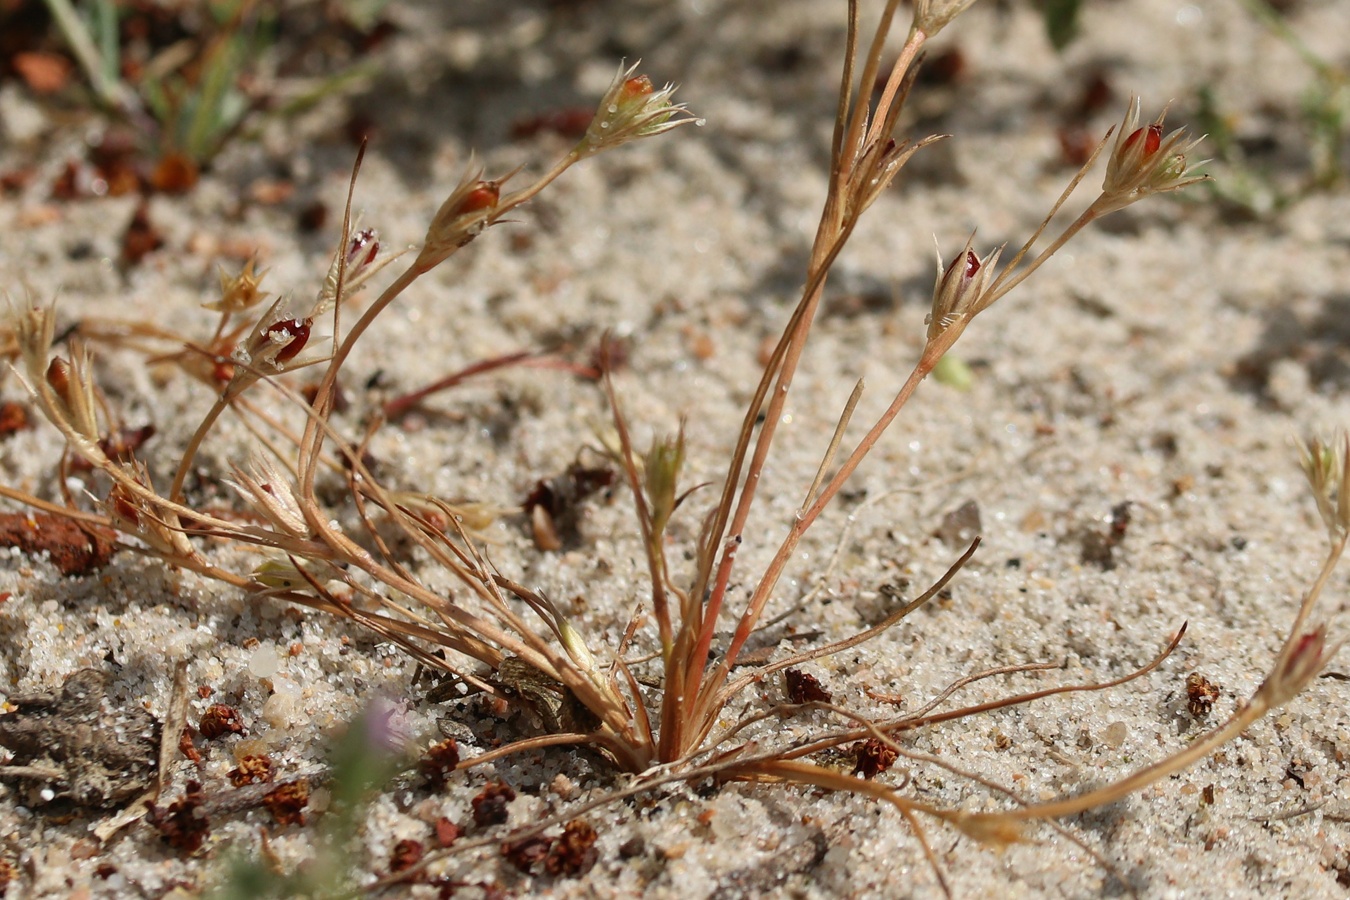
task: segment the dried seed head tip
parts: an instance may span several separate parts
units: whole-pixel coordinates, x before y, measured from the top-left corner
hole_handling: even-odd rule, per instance
[[[684,105],[670,102],[676,87],[668,84],[657,90],[647,75],[635,75],[638,63],[625,69],[621,66],[616,77],[598,105],[597,111],[576,150],[577,155],[583,157],[634,140],[660,134],[690,122],[702,123],[688,115]]]
[[[255,272],[258,258],[252,257],[237,275],[229,276],[222,267],[219,272],[220,296],[218,300],[203,304],[204,308],[227,314],[233,314],[245,311],[257,305],[267,297],[267,293],[260,289],[261,282],[268,271]]]
[[[505,179],[490,181],[482,179],[480,169],[471,166],[455,189],[439,208],[428,230],[423,248],[416,262],[417,268],[424,271],[435,266],[479,235],[492,221],[500,200],[501,187]]]
[[[1339,643],[1328,650],[1326,646],[1326,626],[1322,624],[1299,637],[1290,647],[1273,672],[1262,685],[1259,694],[1263,694],[1272,707],[1283,705],[1299,693],[1322,669],[1339,648]]]
[[[1345,487],[1350,478],[1350,434],[1342,434],[1339,445],[1314,438],[1300,444],[1300,462],[1313,493],[1320,514],[1328,530],[1328,537],[1334,544],[1350,532],[1350,492]]]
[[[1098,202],[1104,212],[1122,208],[1150,194],[1171,192],[1208,178],[1193,172],[1204,161],[1188,162],[1188,158],[1203,138],[1189,138],[1184,127],[1164,135],[1163,125],[1166,109],[1150,124],[1141,126],[1139,122],[1140,100],[1134,98],[1117,132],[1103,185],[1103,196]]]
[[[937,253],[938,272],[932,299],[932,309],[928,319],[928,340],[932,341],[952,325],[961,321],[962,325],[989,304],[981,302],[1003,248],[993,251],[982,259],[971,250],[973,234],[962,250],[948,265],[943,265],[940,249]]]

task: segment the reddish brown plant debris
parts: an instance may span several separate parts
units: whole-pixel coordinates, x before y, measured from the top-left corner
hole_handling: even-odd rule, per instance
[[[0,859],[0,895],[4,894],[8,887],[17,877],[17,871],[13,864],[7,859]]]
[[[197,691],[199,698],[204,699],[211,697],[214,693],[214,688],[208,685],[202,685],[198,687]]]
[[[0,172],[0,192],[7,193],[17,193],[23,190],[35,177],[37,170],[32,167],[23,167]]]
[[[867,779],[871,779],[892,767],[898,757],[897,751],[886,743],[874,737],[855,745],[855,761],[854,774],[858,774]]]
[[[599,378],[603,372],[615,372],[625,369],[631,363],[633,348],[628,340],[620,338],[603,339],[592,351],[587,367],[593,373],[590,377]]]
[[[784,670],[784,679],[789,700],[796,705],[811,702],[819,702],[828,703],[832,702],[832,696],[829,691],[824,688],[814,676],[796,669],[791,668]]]
[[[271,813],[278,825],[305,825],[304,810],[308,803],[310,791],[308,779],[301,779],[281,785],[263,797],[263,803]]]
[[[391,853],[389,868],[391,873],[400,872],[410,868],[418,863],[424,854],[424,848],[421,842],[410,839],[405,839],[398,842],[394,847]]]
[[[120,428],[99,440],[99,446],[108,457],[120,462],[128,462],[132,460],[137,450],[147,441],[156,434],[156,428],[152,423],[136,428]]]
[[[270,758],[264,754],[247,754],[240,759],[237,767],[226,775],[235,787],[241,787],[250,784],[271,782],[275,776],[275,770],[274,765]]]
[[[202,757],[195,744],[194,737],[194,730],[189,726],[185,726],[181,732],[178,747],[183,756],[191,761],[195,764],[202,762]]]
[[[244,734],[245,730],[241,717],[236,709],[225,704],[214,704],[206,710],[200,721],[199,729],[203,736],[210,740],[215,740],[227,734]]]
[[[205,798],[200,783],[189,780],[183,796],[164,809],[149,802],[146,820],[158,831],[165,842],[181,853],[190,854],[200,849],[210,832],[210,823],[203,806]]]
[[[27,407],[22,404],[11,401],[0,403],[0,440],[7,438],[20,431],[29,429],[31,425]]]
[[[1193,672],[1186,677],[1187,707],[1192,716],[1198,719],[1206,717],[1211,711],[1214,703],[1220,696],[1220,688],[1198,672]]]
[[[501,853],[511,864],[521,871],[527,873],[531,871],[535,865],[545,860],[549,853],[554,840],[539,834],[528,838],[502,844]]]
[[[156,164],[149,177],[150,185],[157,191],[168,194],[182,194],[192,189],[198,181],[200,174],[197,164],[182,153],[172,152],[162,157]]]
[[[0,547],[17,547],[26,554],[32,555],[48,553],[52,563],[64,575],[86,575],[105,566],[116,551],[113,531],[83,526],[69,519],[44,513],[2,513],[0,517]]]
[[[491,782],[471,801],[473,819],[481,827],[503,824],[509,817],[508,804],[517,797],[515,791],[504,782]]]
[[[443,849],[451,846],[464,834],[464,829],[446,817],[439,817],[434,825],[435,836],[438,847]]]
[[[32,51],[16,53],[9,63],[31,91],[37,94],[50,94],[58,92],[68,83],[73,67],[71,62],[63,56],[53,53]]]
[[[551,875],[572,877],[584,874],[593,868],[598,859],[598,852],[595,847],[599,835],[585,819],[574,819],[565,824],[563,833],[554,844],[544,862],[545,871]]]
[[[134,133],[113,128],[88,147],[88,159],[93,168],[89,186],[90,193],[99,196],[124,196],[140,191],[142,187],[142,179],[136,161],[139,151],[138,139]]]
[[[148,204],[142,201],[137,207],[123,234],[122,240],[121,261],[125,266],[137,266],[145,256],[163,246],[165,242],[161,234],[150,220]]]
[[[435,790],[441,790],[446,786],[448,776],[454,771],[460,760],[457,744],[453,738],[447,738],[429,747],[419,763],[419,767],[429,787]]]

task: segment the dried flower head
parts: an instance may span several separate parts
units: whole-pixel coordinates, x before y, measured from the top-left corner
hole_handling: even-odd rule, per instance
[[[1192,672],[1187,676],[1186,683],[1187,707],[1192,716],[1198,719],[1206,717],[1212,710],[1214,702],[1220,697],[1220,688],[1199,672]]]
[[[872,779],[891,768],[898,759],[898,752],[890,745],[872,736],[854,747],[855,761],[853,773],[867,779]]]
[[[309,343],[314,321],[313,316],[295,316],[289,311],[290,297],[278,298],[258,321],[248,336],[233,352],[232,359],[237,364],[231,382],[231,391],[236,394],[259,378],[283,373]]]
[[[356,230],[354,226],[344,249],[334,254],[322,286],[318,294],[311,318],[321,315],[344,302],[361,288],[374,275],[399,254],[380,258],[381,245],[378,234],[373,228]],[[339,297],[339,281],[341,275],[341,297]]]
[[[245,728],[238,710],[231,706],[224,704],[214,704],[209,707],[200,720],[198,728],[202,735],[209,740],[216,740],[228,734],[245,734]]]
[[[433,268],[458,249],[473,241],[491,222],[501,197],[501,188],[506,178],[491,181],[482,179],[482,168],[471,165],[456,187],[441,205],[428,229],[423,247],[416,260],[415,267],[422,272]]]
[[[891,184],[900,171],[919,150],[946,137],[945,135],[932,135],[917,141],[897,141],[891,137],[869,149],[855,171],[861,185],[856,190],[857,215],[866,210]]]
[[[915,0],[913,19],[914,27],[931,38],[976,1],[974,0]]]
[[[634,140],[660,134],[690,122],[702,123],[688,115],[683,104],[672,104],[671,99],[676,87],[668,84],[657,91],[647,75],[635,75],[639,62],[626,69],[622,67],[601,100],[595,115],[576,151],[580,158]]]
[[[222,266],[219,271],[220,299],[202,304],[203,308],[227,314],[236,314],[252,308],[267,298],[267,293],[259,289],[267,270],[256,272],[257,258],[253,256],[244,266],[237,275],[232,276],[227,274]]]
[[[587,873],[598,862],[599,854],[595,846],[599,836],[596,831],[585,819],[574,819],[565,824],[563,833],[553,845],[544,861],[545,872],[553,876],[576,876]]]
[[[293,825],[303,826],[305,822],[304,810],[309,803],[310,787],[308,779],[302,778],[281,785],[266,794],[263,799],[263,803],[272,815],[278,826]]]
[[[1286,653],[1258,691],[1258,696],[1263,697],[1273,708],[1284,704],[1298,694],[1323,668],[1337,652],[1339,645],[1334,646],[1328,650],[1326,643],[1326,626],[1322,624],[1303,634],[1287,648]]]
[[[249,474],[238,468],[234,469],[235,481],[230,484],[274,528],[283,533],[302,538],[312,537],[312,531],[300,507],[289,478],[282,473],[271,459],[259,455],[253,460]]]
[[[1140,100],[1136,97],[1132,102],[1116,135],[1103,185],[1103,197],[1099,202],[1102,212],[1122,208],[1150,194],[1171,192],[1207,179],[1206,175],[1194,175],[1194,169],[1204,161],[1189,162],[1188,157],[1203,138],[1187,138],[1186,128],[1179,128],[1164,136],[1163,129],[1166,109],[1149,125],[1139,126]]]
[[[981,259],[971,250],[974,234],[971,235],[962,251],[948,264],[944,266],[940,250],[936,250],[938,271],[933,294],[931,313],[927,319],[928,329],[928,340],[932,341],[952,325],[960,322],[962,326],[985,306],[980,301],[997,266],[1003,248],[998,248]]]
[[[508,804],[516,798],[516,792],[503,781],[488,783],[481,792],[471,800],[472,815],[476,824],[482,828],[505,823],[509,817]]]
[[[123,533],[132,535],[144,543],[149,550],[169,560],[184,564],[199,557],[198,551],[179,524],[176,514],[170,510],[163,509],[154,499],[155,495],[150,485],[149,473],[141,462],[135,461],[122,467],[123,478],[112,486],[106,498],[100,505],[109,518]]]
[[[1327,528],[1330,539],[1334,544],[1350,532],[1350,492],[1344,488],[1350,479],[1350,433],[1342,436],[1341,448],[1314,438],[1299,445],[1301,465],[1310,485],[1320,514]]]
[[[233,786],[240,787],[251,784],[272,782],[275,777],[275,766],[271,759],[265,754],[247,754],[238,760],[236,768],[227,772],[227,777]]]
[[[149,803],[146,819],[160,834],[163,841],[183,854],[195,853],[201,848],[210,834],[210,820],[204,807],[205,795],[199,782],[189,781],[182,797],[163,808]]]
[[[652,528],[655,533],[662,533],[678,502],[678,477],[684,460],[685,450],[684,432],[682,427],[677,436],[654,439],[651,448],[645,457],[643,470],[647,497],[651,508]]]

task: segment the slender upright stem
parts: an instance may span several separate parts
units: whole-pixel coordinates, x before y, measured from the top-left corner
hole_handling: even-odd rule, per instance
[[[182,455],[169,492],[169,499],[176,504],[184,499],[182,493],[186,478],[206,436],[230,402],[228,393],[222,393],[198,426]]]
[[[891,107],[927,36],[913,28],[889,76],[881,100],[874,111],[869,104],[869,81],[878,69],[887,31],[898,2],[888,2],[862,71],[862,83],[837,155],[836,166],[813,244],[807,284],[773,361],[767,367],[760,388],[767,402],[739,492],[734,490],[744,458],[739,450],[733,457],[721,502],[707,540],[713,544],[709,553],[720,553],[713,573],[699,573],[692,598],[698,604],[707,588],[707,597],[696,622],[682,622],[682,635],[693,629],[698,638],[677,649],[682,688],[671,683],[672,667],[668,665],[666,707],[677,709],[674,717],[663,712],[663,759],[669,751],[677,757],[685,752],[684,737],[667,735],[666,726],[682,728],[689,718],[678,710],[708,695],[703,682],[717,620],[723,606],[735,560],[779,422],[817,312],[828,272],[856,225],[859,212],[854,191],[867,182],[868,173],[858,171],[864,161],[877,158],[866,151],[873,144],[886,138],[895,121]],[[741,433],[747,438],[754,421],[748,417]],[[734,512],[725,516],[734,503]]]

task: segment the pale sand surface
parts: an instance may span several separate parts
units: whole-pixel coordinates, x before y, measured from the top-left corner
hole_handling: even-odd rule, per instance
[[[976,499],[985,543],[946,596],[873,643],[808,666],[840,703],[881,716],[867,689],[898,695],[914,710],[956,677],[995,666],[1056,660],[1064,669],[979,681],[958,702],[1121,676],[1151,658],[1184,620],[1190,631],[1176,654],[1150,676],[1102,694],[1075,694],[936,727],[904,739],[1036,799],[1076,793],[1178,750],[1204,729],[1185,710],[1185,676],[1198,670],[1223,689],[1210,721],[1226,716],[1257,688],[1325,544],[1289,438],[1350,426],[1350,197],[1325,191],[1252,222],[1193,192],[1188,202],[1147,202],[1088,232],[969,330],[955,352],[974,372],[968,392],[929,382],[800,553],[769,609],[774,616],[818,590],[786,630],[844,637],[876,619],[887,583],[921,591],[959,552],[934,535],[947,512]],[[757,374],[757,354],[789,314],[820,202],[842,31],[842,2],[591,3],[564,14],[531,4],[401,4],[390,11],[402,27],[373,86],[228,150],[194,194],[150,203],[169,244],[124,277],[110,261],[133,200],[62,202],[41,222],[50,176],[0,205],[0,282],[16,298],[57,299],[63,323],[89,314],[146,317],[196,336],[208,328],[218,243],[256,242],[272,289],[308,297],[322,277],[332,233],[298,235],[295,209],[314,197],[339,210],[353,153],[337,126],[355,106],[378,123],[355,203],[390,248],[413,244],[474,150],[490,172],[542,167],[565,147],[550,136],[511,142],[509,124],[526,114],[595,100],[625,53],[658,81],[673,80],[705,124],[592,160],[415,288],[381,321],[346,372],[348,434],[379,395],[367,382],[408,390],[480,358],[567,341],[585,347],[607,329],[631,342],[631,365],[616,380],[640,446],[687,418],[690,484],[716,479]],[[741,555],[740,598],[786,528],[855,379],[868,381],[856,423],[879,413],[920,348],[936,237],[949,257],[976,226],[981,248],[1025,238],[1069,178],[1054,135],[1092,71],[1105,70],[1118,98],[1090,121],[1101,134],[1137,91],[1149,112],[1175,97],[1169,121],[1186,123],[1200,86],[1212,84],[1235,127],[1282,179],[1304,152],[1296,111],[1310,71],[1236,4],[1132,0],[1091,6],[1081,39],[1056,56],[1027,5],[977,5],[934,48],[960,47],[968,66],[957,84],[917,90],[908,129],[956,135],[917,159],[904,183],[880,200],[840,261]],[[115,699],[164,713],[174,659],[189,659],[189,681],[234,704],[286,774],[319,766],[331,736],[376,693],[407,702],[406,726],[419,747],[450,730],[469,756],[522,725],[487,722],[480,707],[421,703],[410,659],[339,622],[258,601],[126,553],[93,578],[69,579],[18,552],[0,554],[0,692],[50,691],[81,666],[112,670]],[[1329,676],[1213,758],[1126,801],[1065,823],[1145,897],[1339,897],[1350,891],[1350,685]],[[582,879],[525,878],[490,848],[446,859],[436,870],[468,882],[498,880],[513,894],[559,896],[938,896],[918,843],[895,811],[859,797],[789,787],[732,785],[714,789],[675,788],[595,813],[601,862]],[[426,415],[378,434],[371,448],[392,484],[510,506],[573,460],[607,410],[594,384],[529,368],[479,380],[429,402]],[[142,824],[90,855],[87,818],[52,822],[12,786],[0,795],[0,849],[24,874],[9,896],[151,897],[207,884],[228,846],[257,847],[262,811],[217,821],[204,854],[182,861]],[[629,502],[589,503],[576,546],[558,555],[536,552],[514,514],[489,530],[491,557],[508,574],[571,605],[584,632],[612,648],[646,587]],[[578,797],[621,783],[592,756],[561,750],[527,755],[457,779],[441,796],[398,780],[374,800],[355,865],[362,879],[384,870],[399,839],[430,841],[431,820],[469,821],[469,802],[490,775],[517,787],[510,821],[521,824],[567,807],[553,780],[562,772]],[[1083,850],[1047,827],[1000,854],[934,825],[928,832],[958,897],[1118,896],[1128,891]],[[164,481],[209,396],[115,354],[102,357],[99,380],[128,424],[160,427],[144,456]],[[5,481],[51,495],[59,442],[45,425],[0,444]],[[1350,4],[1306,0],[1291,20],[1317,51],[1340,66],[1350,65]],[[982,808],[1006,802],[945,771],[914,765],[910,791],[930,803]],[[1107,530],[1112,508],[1129,500],[1133,517],[1110,570],[1083,559],[1082,534]],[[226,421],[201,456],[216,471],[246,455],[251,438]],[[672,559],[681,566],[712,492],[700,492],[676,519]],[[295,201],[268,207],[244,200],[257,180],[284,176],[298,183]],[[834,724],[818,712],[764,727],[764,741],[791,741]],[[289,865],[307,857],[314,829],[274,829],[270,847]],[[235,761],[229,740],[212,745],[199,779],[218,790]],[[1345,573],[1332,580],[1322,614],[1345,634]],[[10,129],[40,113],[10,85],[0,99]],[[81,134],[61,130],[41,154],[52,173]],[[750,711],[782,700],[776,678],[744,696]],[[8,134],[0,162],[31,158],[36,148]],[[258,678],[259,652],[282,655],[271,679]],[[194,773],[180,760],[171,793]],[[11,375],[3,397],[23,397]]]

